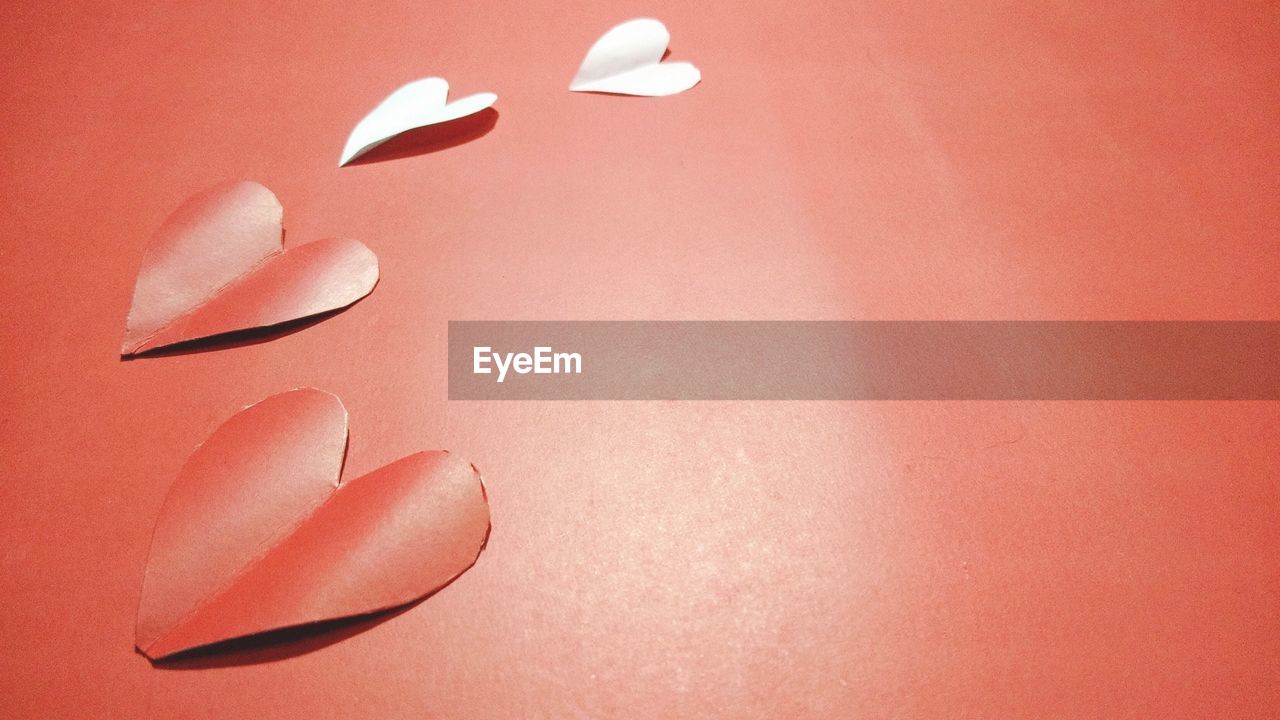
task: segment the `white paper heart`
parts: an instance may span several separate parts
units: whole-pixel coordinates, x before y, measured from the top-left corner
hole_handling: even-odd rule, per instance
[[[447,103],[449,86],[446,80],[438,77],[431,77],[412,82],[398,89],[385,99],[359,122],[352,131],[343,150],[339,165],[344,165],[384,142],[402,133],[419,128],[453,121],[479,112],[492,106],[498,97],[492,93],[478,93]]]
[[[641,18],[622,23],[609,30],[591,47],[569,87],[570,91],[610,93],[643,96],[663,96],[676,94],[695,86],[701,79],[700,71],[692,64],[685,62],[661,63],[670,39],[670,33],[660,21],[650,18]]]

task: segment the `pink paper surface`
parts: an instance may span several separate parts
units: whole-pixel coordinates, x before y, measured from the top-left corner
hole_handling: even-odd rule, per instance
[[[1279,703],[1280,405],[1263,402],[620,402],[446,402],[448,320],[1004,320],[1276,320],[1280,301],[1276,157],[1280,157],[1280,18],[1267,2],[902,3],[608,2],[126,3],[0,3],[0,143],[5,211],[0,214],[0,467],[1,714],[21,718],[289,719],[740,718],[1272,718]],[[192,448],[244,406],[299,385],[334,391],[351,414],[347,475],[355,478],[422,448],[447,447],[483,468],[496,530],[481,562],[427,601],[359,633],[211,667],[159,668],[134,651],[136,613],[155,519]],[[375,293],[334,318],[270,342],[149,362],[119,362],[120,333],[148,238],[193,191],[241,176],[261,179],[288,207],[288,240],[356,236],[377,253],[383,276]],[[479,141],[338,169],[333,157],[357,121],[399,81],[431,73],[501,94],[502,119]],[[564,86],[602,30],[641,14],[659,17],[672,32],[671,58],[694,60],[706,79],[691,91],[659,99],[567,93]]]

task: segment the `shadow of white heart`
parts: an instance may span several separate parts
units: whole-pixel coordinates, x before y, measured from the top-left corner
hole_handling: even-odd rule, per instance
[[[680,93],[696,85],[701,79],[700,71],[689,62],[661,62],[669,44],[670,34],[664,25],[656,19],[642,18],[622,23],[609,30],[591,47],[569,87],[570,91],[608,93],[642,96],[664,96]]]
[[[492,106],[498,97],[493,92],[478,93],[447,103],[449,85],[443,78],[431,77],[412,82],[398,89],[385,99],[359,122],[352,131],[342,152],[339,166],[343,166],[397,135],[423,127],[451,122],[478,113]]]

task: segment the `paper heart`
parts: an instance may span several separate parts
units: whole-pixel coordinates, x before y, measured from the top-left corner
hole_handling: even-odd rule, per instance
[[[137,279],[120,354],[129,355],[180,342],[248,329],[267,327],[345,307],[370,293],[378,279],[378,264],[375,255],[359,241],[338,239],[322,240],[288,248],[283,247],[282,207],[271,191],[257,183],[244,181],[220,185],[190,198],[163,223],[145,253]]]
[[[412,82],[395,91],[358,122],[348,138],[340,159],[339,166],[344,165],[384,142],[404,132],[427,126],[445,123],[475,114],[492,106],[498,97],[492,93],[478,93],[447,103],[449,86],[446,80],[438,77],[431,77]]]
[[[152,659],[217,642],[283,628],[360,615],[400,606],[434,593],[473,566],[487,540],[490,524],[485,488],[475,468],[445,452],[424,452],[409,456],[349,482],[340,482],[347,438],[346,411],[336,396],[314,389],[300,389],[272,396],[230,418],[191,455],[170,489],[154,531],[138,614],[136,646]]]
[[[670,34],[659,20],[643,17],[622,23],[609,30],[591,47],[569,87],[570,91],[611,93],[644,96],[665,96],[679,93],[692,87],[700,81],[700,71],[689,62],[661,62],[670,40]]]

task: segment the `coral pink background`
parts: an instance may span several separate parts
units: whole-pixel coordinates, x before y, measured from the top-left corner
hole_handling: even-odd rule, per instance
[[[10,717],[373,718],[835,717],[1267,717],[1280,702],[1280,458],[1280,406],[1274,403],[447,403],[445,333],[448,319],[1276,319],[1279,305],[1280,16],[1267,3],[873,3],[649,2],[589,3],[113,3],[6,3],[0,14],[0,282],[1,459],[0,707]],[[169,483],[191,450],[239,407],[304,384],[338,393],[351,413],[350,478],[418,449],[449,448],[482,468],[492,498],[493,538],[475,568],[429,601],[355,631],[212,661],[155,669],[132,649],[134,619],[152,524]],[[380,256],[383,280],[371,296],[348,311],[269,343],[121,363],[117,352],[138,263],[151,232],[191,193],[236,177],[260,180],[280,196],[291,243],[338,235],[360,238]],[[488,135],[444,151],[337,169],[338,154],[352,125],[397,85],[438,73],[460,94],[495,90],[501,117]],[[672,58],[695,61],[705,81],[681,96],[649,100],[572,94],[565,89],[587,47],[610,25],[638,14],[661,17],[673,33]]]

